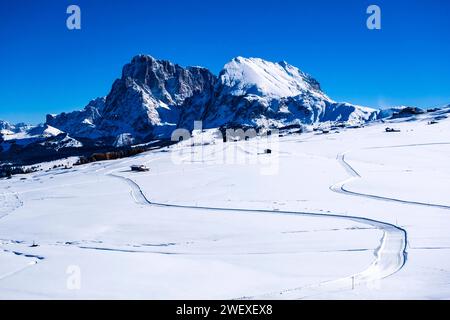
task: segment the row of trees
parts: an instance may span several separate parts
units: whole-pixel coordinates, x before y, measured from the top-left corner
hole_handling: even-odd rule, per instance
[[[139,154],[148,150],[147,148],[141,147],[137,147],[139,148],[134,148],[122,150],[106,152],[102,153],[95,153],[90,156],[81,156],[79,160],[74,164],[76,165],[80,165],[92,162],[118,159],[133,156]]]

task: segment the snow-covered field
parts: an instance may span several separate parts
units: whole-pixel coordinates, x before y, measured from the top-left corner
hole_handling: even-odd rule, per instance
[[[237,298],[312,299],[342,298],[359,299],[450,299],[450,119],[429,126],[424,118],[418,121],[379,124],[327,134],[310,133],[273,138],[269,145],[261,138],[225,143],[206,133],[208,144],[191,147],[190,142],[124,159],[16,176],[8,180],[0,180],[0,299],[30,298],[35,299],[59,298],[66,299],[94,298],[193,299]],[[144,164],[151,168],[150,172],[135,173],[129,170],[130,164]],[[385,132],[385,126],[399,128],[401,132]],[[272,154],[264,154],[264,148],[272,148]]]

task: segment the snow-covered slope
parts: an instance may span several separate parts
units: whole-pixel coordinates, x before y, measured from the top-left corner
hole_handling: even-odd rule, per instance
[[[64,133],[62,131],[46,124],[44,125],[40,125],[33,127],[31,127],[25,130],[16,130],[6,135],[4,135],[3,140],[6,141],[16,141],[16,143],[23,144],[29,143],[32,141],[40,139],[44,139],[57,136]]]
[[[6,121],[0,120],[0,137],[4,135],[12,135],[16,133],[19,133],[32,128],[33,126],[25,124],[26,123],[10,124],[10,123]]]
[[[280,127],[298,124],[310,124],[325,121],[345,121],[364,122],[376,118],[378,110],[357,106],[346,103],[336,103],[323,92],[318,81],[286,62],[273,63],[257,58],[246,58],[238,57],[227,63],[219,76],[219,80],[216,89],[215,98],[205,112],[204,121],[206,127],[215,127],[230,124],[235,126],[242,125],[262,127]]]
[[[62,149],[66,149],[79,148],[83,147],[83,143],[71,137],[66,133],[58,129],[47,124],[43,124],[35,126],[22,126],[10,127],[14,130],[0,136],[0,155],[1,153],[0,163],[9,163],[20,164],[25,162],[37,163],[41,161],[45,161],[48,156],[52,155],[53,158],[58,157],[58,152]]]
[[[285,62],[274,63],[258,58],[249,58],[237,57],[225,65],[219,77],[221,84],[223,85],[222,94],[230,94],[236,96],[240,96],[250,94],[266,97],[279,98],[296,96],[302,93],[308,92],[329,100],[321,91],[319,83],[310,76],[304,73],[297,68]]]
[[[132,158],[92,163],[72,167],[69,161],[42,165],[42,171],[0,180],[0,299],[230,299],[243,297],[258,299],[449,299],[450,235],[448,184],[450,180],[449,144],[450,119],[443,118],[431,125],[429,119],[446,116],[443,110],[419,116],[417,121],[391,120],[401,132],[387,133],[384,127],[393,125],[379,122],[357,129],[343,129],[331,135],[314,132],[277,137],[276,142],[261,137],[229,144],[214,138],[213,131],[197,132],[194,140],[208,142],[203,144],[184,142],[177,145],[140,154]],[[149,166],[150,172],[137,173],[129,170],[132,164]],[[270,155],[262,152],[269,147],[273,151]]]

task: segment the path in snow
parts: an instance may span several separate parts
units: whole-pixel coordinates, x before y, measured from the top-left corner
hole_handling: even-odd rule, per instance
[[[346,277],[335,280],[327,281],[316,285],[294,288],[252,297],[242,297],[246,299],[269,298],[280,297],[280,296],[292,298],[304,298],[315,294],[352,289],[355,286],[369,283],[380,280],[393,274],[402,268],[406,261],[406,254],[407,234],[405,230],[395,225],[367,218],[354,216],[348,216],[336,214],[324,214],[307,212],[287,211],[279,211],[259,209],[231,208],[198,206],[180,205],[153,202],[148,199],[139,185],[132,179],[113,173],[115,171],[111,171],[106,175],[125,181],[129,186],[131,190],[131,194],[135,202],[142,205],[148,205],[160,207],[180,208],[213,211],[219,211],[247,213],[257,213],[293,215],[300,215],[321,218],[336,218],[349,220],[368,225],[383,230],[383,236],[380,242],[380,246],[374,252],[376,258],[370,266],[365,270],[359,273]]]
[[[450,206],[446,205],[437,204],[414,201],[406,200],[395,198],[381,196],[370,194],[351,191],[345,188],[345,185],[357,179],[362,178],[360,174],[345,160],[345,155],[350,152],[345,152],[337,155],[337,159],[339,162],[349,174],[350,178],[332,185],[330,189],[335,192],[350,195],[363,197],[378,200],[401,203],[405,204],[416,205],[450,210]],[[426,144],[420,144],[400,145],[392,146],[378,147],[366,148],[369,149],[379,149],[390,148],[409,147],[422,146],[435,145],[450,144],[450,143],[430,143]]]

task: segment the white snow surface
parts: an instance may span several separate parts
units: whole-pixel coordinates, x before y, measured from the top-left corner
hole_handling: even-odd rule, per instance
[[[448,189],[450,178],[450,120],[443,119],[429,126],[427,115],[413,121],[373,124],[362,128],[341,130],[327,134],[312,132],[299,135],[289,135],[267,142],[261,136],[247,141],[223,143],[215,131],[197,132],[193,141],[123,159],[15,176],[0,181],[0,299],[93,299],[97,298],[176,299],[252,298],[265,299],[450,299],[450,229]],[[143,164],[150,168],[149,172],[137,173],[129,171],[132,164]],[[79,270],[79,287],[73,288],[73,270]],[[386,133],[385,126],[399,128],[400,132]],[[273,150],[271,154],[263,153],[266,148]]]

